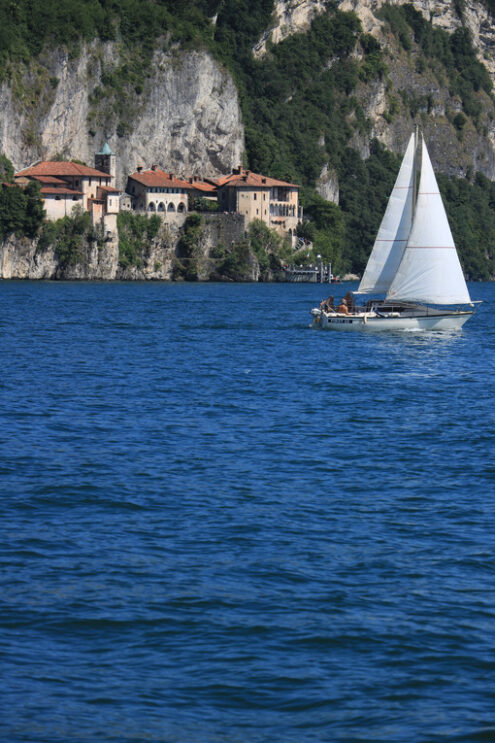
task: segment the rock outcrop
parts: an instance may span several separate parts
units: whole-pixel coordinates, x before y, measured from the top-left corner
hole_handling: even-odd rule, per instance
[[[253,54],[258,58],[262,57],[266,52],[268,42],[275,44],[279,43],[289,36],[295,33],[306,31],[309,27],[314,17],[325,10],[328,4],[328,0],[276,0],[273,16],[273,23],[264,33],[262,37],[253,49]]]
[[[92,164],[95,153],[107,139],[117,156],[118,185],[125,186],[125,176],[139,165],[150,166],[154,163],[177,174],[217,174],[228,172],[242,161],[244,135],[237,93],[232,77],[205,51],[185,52],[176,49],[166,52],[158,50],[154,53],[150,73],[142,82],[142,91],[134,96],[126,130],[118,136],[118,122],[112,114],[112,101],[103,96],[104,82],[121,63],[116,44],[95,42],[83,48],[77,59],[71,59],[65,51],[57,50],[17,74],[14,80],[0,84],[0,148],[18,169],[40,159],[49,159],[61,156]]]
[[[339,203],[339,186],[338,177],[333,168],[332,169],[327,162],[323,167],[319,177],[316,183],[316,190],[323,198],[338,205]]]

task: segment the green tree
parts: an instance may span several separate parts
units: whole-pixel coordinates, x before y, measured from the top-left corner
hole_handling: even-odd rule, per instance
[[[42,224],[45,217],[45,212],[41,196],[41,188],[39,182],[31,181],[26,187],[24,192],[26,200],[25,209],[25,214],[23,228],[24,234],[32,238],[37,234]]]
[[[4,154],[0,154],[0,181],[9,182],[13,182],[14,174],[14,170],[13,166],[11,162]]]

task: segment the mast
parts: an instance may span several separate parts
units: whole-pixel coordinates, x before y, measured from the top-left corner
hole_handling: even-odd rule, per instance
[[[413,193],[412,206],[412,217],[411,221],[413,221],[415,216],[417,196],[417,187],[418,165],[418,155],[419,133],[419,128],[416,123],[414,133],[414,150],[413,173],[413,182],[412,184],[413,188],[412,195]]]

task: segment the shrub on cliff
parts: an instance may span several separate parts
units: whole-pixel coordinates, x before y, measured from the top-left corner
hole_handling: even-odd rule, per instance
[[[248,240],[244,240],[230,247],[225,257],[217,268],[214,277],[232,280],[233,281],[250,281],[252,277],[252,270],[253,258]]]
[[[122,268],[126,268],[134,266],[139,267],[143,266],[143,256],[145,252],[149,247],[151,240],[156,237],[162,224],[160,217],[157,214],[150,217],[129,212],[120,212],[117,219],[118,232],[119,236],[119,264]]]
[[[52,245],[61,268],[72,266],[82,261],[84,257],[83,252],[84,248],[91,236],[91,220],[88,212],[83,212],[81,206],[74,209],[72,216],[67,216],[54,222],[45,222],[38,242],[37,249],[42,252]]]
[[[280,268],[282,263],[289,260],[292,256],[292,251],[288,241],[283,239],[276,231],[271,229],[261,220],[253,220],[249,227],[248,233],[251,250],[257,258],[261,274],[265,273],[268,269],[276,270]]]
[[[177,280],[183,279],[187,281],[196,281],[198,277],[199,262],[201,254],[200,244],[202,219],[200,215],[192,213],[187,216],[184,225],[183,232],[178,242],[176,258],[173,267],[173,278]]]

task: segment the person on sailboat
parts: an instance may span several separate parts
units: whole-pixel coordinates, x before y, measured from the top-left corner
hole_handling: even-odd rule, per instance
[[[325,300],[325,299],[321,301],[319,306],[321,310],[330,311],[334,311],[334,296],[330,295],[328,299]]]
[[[349,291],[348,291],[344,298],[348,308],[352,311],[354,308],[354,298],[351,292]]]
[[[345,298],[343,298],[340,304],[337,309],[337,312],[341,314],[349,314],[349,310],[347,306],[347,302]]]

